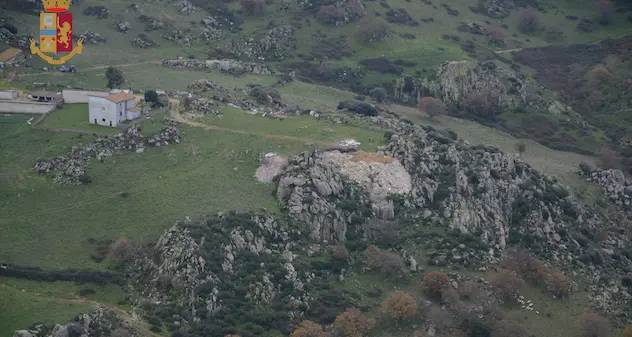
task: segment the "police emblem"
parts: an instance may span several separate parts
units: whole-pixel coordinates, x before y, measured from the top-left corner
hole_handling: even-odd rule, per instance
[[[32,54],[36,54],[49,63],[57,65],[63,64],[76,55],[81,53],[83,49],[83,42],[80,38],[76,44],[76,48],[73,49],[72,23],[72,14],[67,12],[70,6],[71,0],[42,0],[45,12],[40,13],[40,39],[38,48],[35,40],[30,40],[30,49]],[[57,59],[43,53],[51,53],[55,54],[62,53],[69,53]]]

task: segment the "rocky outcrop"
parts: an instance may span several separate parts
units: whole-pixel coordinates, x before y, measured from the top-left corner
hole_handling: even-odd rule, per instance
[[[198,115],[221,115],[218,104],[214,100],[206,98],[201,97],[197,97],[188,101],[182,108],[183,112],[191,113]]]
[[[292,26],[286,25],[283,25],[273,28],[261,36],[236,41],[225,47],[226,50],[237,55],[242,56],[254,61],[264,61],[283,60],[287,55],[287,53],[295,48],[294,30]]]
[[[81,38],[85,44],[98,44],[106,42],[107,38],[98,33],[90,31],[85,32],[79,36],[80,40]]]
[[[255,63],[248,63],[235,60],[231,60],[227,59],[223,60],[207,60],[185,59],[179,60],[162,60],[162,65],[175,68],[183,68],[201,70],[207,71],[212,70],[219,70],[225,72],[233,72],[244,73],[244,72],[262,75],[270,75],[274,73],[265,64]]]
[[[190,15],[196,12],[197,8],[187,0],[174,0],[176,1],[172,1],[171,5],[177,9],[181,14],[186,15]]]
[[[429,82],[425,85],[435,96],[440,97],[444,102],[453,104],[462,107],[473,94],[488,93],[498,102],[489,102],[502,107],[513,108],[525,106],[527,102],[527,82],[515,74],[512,70],[499,68],[494,62],[479,63],[470,61],[452,61],[441,64],[438,68],[436,74],[436,81]]]
[[[143,33],[142,33],[132,40],[132,45],[139,48],[148,49],[156,46],[156,43],[147,35]]]
[[[86,184],[91,182],[90,178],[86,173],[85,169],[89,161],[93,159],[103,161],[114,154],[128,152],[142,152],[145,147],[158,147],[171,144],[178,144],[180,141],[179,131],[174,123],[169,123],[162,130],[155,134],[148,137],[141,136],[139,128],[133,124],[126,132],[109,137],[100,138],[83,147],[73,147],[65,155],[38,161],[34,167],[34,171],[40,174],[52,174],[54,183],[67,184]]]
[[[184,31],[180,29],[173,29],[169,34],[165,34],[161,36],[168,41],[172,41],[185,46],[189,46],[196,41],[196,38],[192,36]]]
[[[279,308],[269,322],[257,322],[261,326],[276,320],[288,321],[302,316],[302,312],[309,307],[311,282],[316,275],[305,270],[305,261],[293,252],[297,243],[297,232],[290,229],[282,222],[260,214],[219,214],[202,223],[193,223],[188,219],[175,225],[163,235],[145,257],[136,260],[134,274],[136,282],[135,287],[140,293],[142,300],[137,304],[145,310],[156,311],[166,310],[174,313],[167,320],[177,326],[191,326],[195,329],[214,325],[228,315],[233,315],[237,312],[246,312],[250,314],[267,313],[268,308]],[[176,307],[181,309],[173,311],[167,309]]]
[[[597,184],[602,187],[605,198],[615,205],[632,214],[632,181],[626,178],[623,172],[617,169],[611,169],[609,170],[597,170],[590,172],[581,172],[586,176],[586,180]]]
[[[388,145],[379,149],[378,153],[399,162],[410,176],[409,191],[402,189],[386,198],[387,206],[375,207],[370,186],[361,183],[377,176],[354,170],[362,179],[353,179],[318,151],[299,155],[290,161],[290,165],[280,177],[277,196],[292,218],[306,228],[314,239],[343,241],[350,232],[354,238],[363,237],[367,229],[377,222],[391,218],[406,219],[403,223],[426,223],[452,230],[477,241],[477,249],[438,243],[431,255],[433,260],[448,260],[461,263],[476,261],[485,264],[496,262],[508,246],[518,244],[524,246],[541,259],[552,263],[574,275],[586,276],[595,306],[620,319],[627,319],[629,313],[623,309],[631,297],[621,285],[621,279],[632,266],[632,256],[629,252],[629,241],[619,223],[611,221],[592,206],[583,204],[564,186],[553,177],[545,175],[533,169],[516,155],[503,153],[497,149],[481,145],[473,146],[457,139],[456,135],[383,117],[372,117],[370,121],[396,133],[390,137]],[[610,184],[611,195],[625,206],[625,186],[620,176],[615,173],[613,178],[619,185]],[[599,239],[594,236],[597,231],[602,233]]]
[[[102,306],[97,306],[92,312],[79,315],[72,322],[65,324],[57,324],[54,326],[47,326],[43,324],[36,324],[31,329],[25,330],[19,330],[14,333],[13,337],[58,337],[81,336],[122,336],[137,337],[142,336],[133,327],[134,322],[127,318],[122,317],[112,310]]]

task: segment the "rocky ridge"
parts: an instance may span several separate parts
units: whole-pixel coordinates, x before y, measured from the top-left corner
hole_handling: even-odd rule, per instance
[[[91,179],[87,174],[85,170],[89,161],[93,159],[103,161],[115,154],[134,151],[139,153],[144,151],[145,147],[158,147],[171,144],[178,144],[180,140],[179,132],[174,122],[169,122],[162,130],[155,134],[148,137],[142,136],[139,128],[135,125],[130,126],[126,132],[109,137],[100,138],[93,141],[85,147],[73,147],[64,155],[38,161],[34,167],[34,171],[40,174],[49,174],[53,176],[53,182],[61,184],[73,184],[90,183]]]
[[[161,65],[174,68],[184,68],[208,71],[215,69],[226,72],[235,72],[242,73],[244,72],[262,75],[270,75],[275,73],[264,64],[254,63],[247,63],[235,60],[210,60],[180,59],[178,60],[163,60]]]

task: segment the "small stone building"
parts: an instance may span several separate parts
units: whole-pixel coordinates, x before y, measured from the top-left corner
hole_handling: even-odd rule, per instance
[[[58,101],[62,99],[62,95],[60,93],[47,91],[35,91],[37,92],[33,92],[29,93],[28,97],[35,101],[42,102],[47,102]]]
[[[119,125],[122,122],[139,118],[141,113],[140,108],[136,104],[136,97],[130,93],[122,92],[106,95],[89,95],[89,123],[94,124],[115,127]]]

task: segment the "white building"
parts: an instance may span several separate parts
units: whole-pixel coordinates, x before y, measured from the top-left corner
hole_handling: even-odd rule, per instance
[[[89,122],[92,124],[96,124],[115,127],[120,123],[129,120],[133,120],[140,117],[141,110],[136,104],[136,97],[130,93],[122,92],[106,95],[88,95],[89,105]]]

